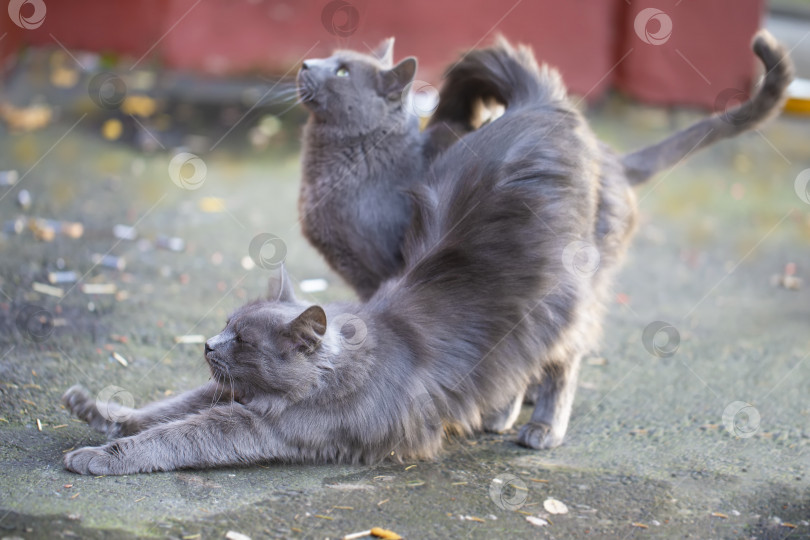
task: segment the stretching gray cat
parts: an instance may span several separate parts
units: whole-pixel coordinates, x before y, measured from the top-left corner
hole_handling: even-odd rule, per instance
[[[304,173],[301,190],[300,209],[305,234],[335,270],[354,286],[361,298],[369,298],[382,281],[401,272],[401,243],[411,207],[402,190],[428,178],[421,171],[460,137],[476,129],[476,106],[491,99],[511,107],[515,104],[510,81],[501,75],[505,65],[512,61],[512,50],[506,43],[465,56],[447,71],[438,106],[425,132],[420,134],[415,118],[403,107],[403,90],[412,79],[416,63],[410,58],[391,68],[393,40],[387,40],[372,56],[341,50],[326,60],[307,61],[299,76],[299,90],[312,113],[305,136]],[[763,31],[754,46],[769,72],[756,99],[736,109],[712,116],[654,146],[621,157],[606,145],[601,145],[597,234],[595,238],[599,268],[593,280],[599,306],[605,298],[612,273],[619,265],[635,221],[634,194],[627,189],[628,184],[639,184],[690,154],[720,140],[756,127],[778,112],[792,72],[790,62],[772,38]],[[520,410],[517,403],[513,409],[485,420],[487,430],[499,432],[509,428]],[[382,81],[398,80],[390,97],[380,92]],[[532,403],[548,390],[541,387],[528,392]],[[356,135],[366,133],[366,140]]]
[[[556,71],[537,68],[528,49],[513,50],[503,42],[500,51],[477,51],[464,60],[486,68],[508,89],[509,108],[502,118],[466,136],[464,144],[451,145],[431,166],[427,180],[413,189],[414,218],[403,245],[404,270],[399,277],[386,281],[368,302],[316,307],[296,300],[286,274],[271,283],[269,298],[240,307],[230,318],[223,332],[208,341],[204,352],[215,381],[189,393],[137,410],[97,406],[81,389],[70,389],[64,397],[66,406],[97,429],[121,438],[97,448],[81,448],[64,456],[67,469],[84,474],[118,474],[273,461],[314,462],[375,462],[391,455],[404,459],[433,457],[440,448],[444,425],[466,433],[481,428],[486,418],[515,408],[528,384],[541,378],[543,393],[529,423],[520,430],[519,442],[539,449],[558,445],[566,432],[580,356],[593,346],[598,333],[601,293],[608,272],[626,247],[634,222],[634,198],[619,158],[610,158],[568,100]],[[738,111],[770,113],[778,105],[791,72],[783,50],[766,34],[758,35],[754,48],[769,70],[763,92]],[[578,241],[616,251],[602,259],[604,268],[594,275],[571,270],[577,254],[568,251]]]

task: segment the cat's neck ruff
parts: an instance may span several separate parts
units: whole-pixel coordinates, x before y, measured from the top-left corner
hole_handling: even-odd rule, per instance
[[[351,131],[345,126],[319,121],[315,115],[310,115],[310,119],[305,126],[305,138],[310,142],[316,142],[345,145],[358,144],[367,145],[369,141],[380,141],[393,138],[407,139],[417,137],[419,132],[418,127],[411,124],[418,124],[418,118],[409,116],[400,118],[395,122],[388,122],[375,128],[358,131]]]

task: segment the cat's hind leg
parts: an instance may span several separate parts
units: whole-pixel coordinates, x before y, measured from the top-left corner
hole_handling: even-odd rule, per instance
[[[516,421],[519,415],[524,399],[523,393],[519,393],[507,407],[499,411],[490,412],[483,418],[482,425],[484,431],[492,433],[502,433],[510,429]]]
[[[537,449],[544,449],[556,447],[562,443],[567,430],[575,394],[579,369],[582,355],[577,354],[568,360],[548,363],[544,368],[543,375],[536,394],[536,403],[530,421],[521,428],[518,435],[518,443],[524,446]]]

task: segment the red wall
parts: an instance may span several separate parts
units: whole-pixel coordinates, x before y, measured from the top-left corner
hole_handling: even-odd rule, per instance
[[[616,86],[643,101],[662,104],[674,103],[702,105],[712,107],[719,94],[729,88],[749,90],[758,62],[751,50],[751,40],[760,25],[764,2],[757,0],[703,0],[698,4],[681,0],[634,0],[624,20],[624,38],[619,52],[624,54],[633,49],[617,70]],[[672,32],[663,44],[648,44],[638,37],[634,27],[635,19],[643,9],[656,8],[670,17]],[[647,29],[654,34],[660,31],[660,22],[649,21]]]
[[[706,0],[688,2],[681,0],[633,0],[629,7],[625,0],[524,0],[516,4],[489,0],[411,0],[407,3],[388,0],[345,0],[339,5],[323,0],[141,0],[133,3],[120,0],[47,0],[47,16],[41,28],[23,31],[24,42],[41,45],[55,45],[54,37],[70,49],[118,52],[127,56],[124,67],[146,55],[141,62],[216,74],[231,74],[257,71],[283,73],[296,66],[304,56],[324,56],[337,46],[366,50],[388,35],[397,36],[396,58],[414,54],[420,61],[419,78],[438,84],[442,69],[465,49],[489,44],[496,32],[534,46],[538,58],[559,67],[572,91],[595,99],[613,84],[642,99],[659,103],[692,103],[712,106],[719,91],[731,86],[749,88],[754,60],[748,44],[758,25],[764,0]],[[645,44],[634,30],[633,21],[640,9],[655,6],[672,19],[672,36],[662,45]],[[712,84],[708,84],[683,58],[687,58]],[[327,5],[333,6],[333,18],[323,16]],[[648,27],[655,34],[657,22]]]

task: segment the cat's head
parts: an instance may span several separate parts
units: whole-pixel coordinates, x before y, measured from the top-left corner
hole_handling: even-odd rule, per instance
[[[323,352],[328,345],[326,313],[319,305],[309,306],[296,300],[287,274],[283,271],[277,278],[271,279],[267,300],[257,300],[239,308],[228,318],[225,329],[205,343],[205,356],[212,374],[217,381],[226,386],[233,384],[236,396],[275,395],[292,402],[303,398],[320,383],[322,375],[332,369],[330,355]]]
[[[298,91],[304,105],[319,122],[344,129],[350,134],[363,134],[382,126],[397,122],[408,115],[407,108],[403,106],[403,94],[413,80],[417,64],[415,58],[410,57],[393,66],[393,37],[383,41],[371,55],[349,50],[338,50],[332,56],[322,59],[309,59],[304,62],[298,74]]]

